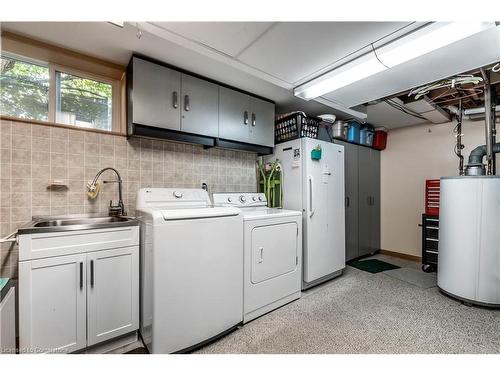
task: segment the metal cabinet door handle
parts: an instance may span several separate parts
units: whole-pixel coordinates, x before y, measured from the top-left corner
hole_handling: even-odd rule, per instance
[[[184,109],[185,111],[189,111],[190,109],[190,100],[189,95],[185,95],[184,100]]]
[[[371,204],[371,197],[369,196],[367,196],[367,205],[370,206]]]
[[[91,287],[94,287],[94,262],[92,259],[90,262],[90,275],[91,279],[90,281]]]
[[[244,111],[244,120],[243,122],[246,126],[248,123],[248,111]]]
[[[252,127],[255,127],[256,125],[256,117],[255,113],[252,113],[252,118],[251,123]]]
[[[80,290],[84,289],[83,288],[83,262],[80,262],[79,266],[80,270]]]
[[[178,108],[178,95],[177,91],[174,91],[172,94],[172,102],[173,108]]]
[[[349,197],[346,197],[345,199],[346,203],[346,207],[349,207],[350,206],[350,202]]]

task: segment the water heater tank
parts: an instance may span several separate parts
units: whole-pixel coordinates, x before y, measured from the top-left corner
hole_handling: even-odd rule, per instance
[[[438,287],[444,292],[459,299],[476,304],[500,307],[500,176],[458,176],[441,178],[440,222],[438,260]]]

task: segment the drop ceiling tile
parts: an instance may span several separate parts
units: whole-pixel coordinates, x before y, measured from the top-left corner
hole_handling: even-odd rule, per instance
[[[153,22],[153,24],[187,38],[234,57],[248,46],[272,25],[272,22]]]
[[[396,109],[384,102],[381,102],[374,105],[367,105],[367,122],[378,127],[384,127],[391,129],[421,124],[428,122],[427,120],[418,118]]]
[[[273,25],[269,30],[238,56],[238,60],[292,84],[296,83],[343,58],[348,55],[409,24],[409,22],[284,22]]]

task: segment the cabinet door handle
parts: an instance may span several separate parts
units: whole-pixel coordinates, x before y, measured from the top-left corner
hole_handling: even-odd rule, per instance
[[[177,91],[174,91],[172,94],[172,102],[173,108],[178,108],[178,95]]]
[[[248,111],[244,111],[244,121],[243,121],[246,126],[248,123]]]
[[[371,197],[369,196],[367,196],[367,205],[370,206],[371,204]]]
[[[346,207],[349,207],[350,206],[350,202],[349,197],[346,197],[345,199],[346,203]]]
[[[189,95],[185,95],[184,100],[184,109],[185,111],[189,111],[190,109],[190,100]]]
[[[94,262],[92,259],[90,262],[90,275],[91,279],[90,281],[91,287],[94,287]]]
[[[82,291],[83,287],[83,262],[80,262],[79,266],[80,270],[80,288]]]
[[[251,121],[252,127],[254,127],[256,126],[256,117],[255,113],[252,113],[252,123]]]

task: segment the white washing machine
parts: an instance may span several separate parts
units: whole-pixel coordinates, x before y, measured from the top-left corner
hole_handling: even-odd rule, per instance
[[[267,207],[265,195],[261,193],[213,193],[214,206],[237,207],[243,211],[244,240],[243,321],[245,323],[301,297],[302,266],[302,212]]]
[[[242,322],[243,290],[243,223],[241,211],[235,207],[213,207],[206,191],[199,189],[146,188],[138,191],[136,215],[141,222],[141,299],[140,330],[150,353],[170,353],[186,351],[226,333]]]

